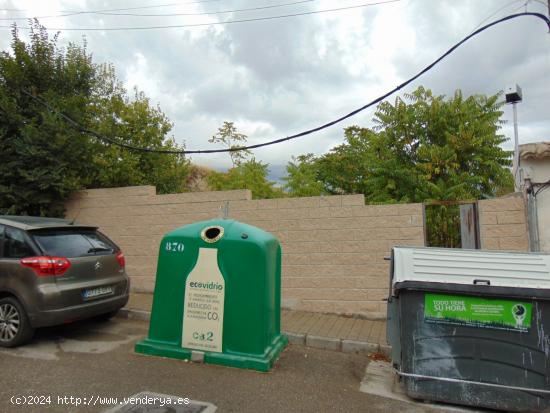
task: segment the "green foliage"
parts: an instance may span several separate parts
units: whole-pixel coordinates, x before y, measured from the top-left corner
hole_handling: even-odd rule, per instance
[[[48,101],[55,101],[57,108],[80,122],[84,120],[87,100],[94,83],[94,70],[85,47],[70,45],[64,53],[57,46],[57,36],[49,40],[46,30],[35,22],[32,26],[30,44],[26,44],[19,38],[15,27],[12,32],[12,54],[3,51],[0,56],[0,149],[3,158],[0,164],[0,213],[43,215],[61,215],[63,211],[62,201],[74,190],[80,188],[92,171],[92,155],[89,149],[89,139],[67,125],[30,97],[21,92],[25,90]]]
[[[379,104],[374,116],[375,127],[371,129],[354,126],[345,129],[345,142],[319,158],[307,154],[288,164],[287,190],[291,193],[310,193],[319,194],[319,186],[326,192],[334,194],[364,193],[367,203],[384,203],[419,202],[434,200],[473,200],[502,195],[513,190],[513,183],[509,167],[511,163],[511,152],[503,150],[500,145],[507,140],[499,133],[502,123],[499,96],[472,96],[465,98],[459,90],[452,97],[434,96],[430,90],[421,87],[402,98],[396,98],[394,103],[386,102]],[[458,209],[450,207],[431,208],[427,217],[428,225],[438,229],[430,236],[435,245],[459,245]]]
[[[229,169],[227,173],[219,172],[211,172],[207,179],[210,188],[214,190],[223,190],[246,189],[251,190],[254,199],[278,198],[283,196],[282,191],[274,186],[274,182],[267,180],[268,170],[268,165],[265,164],[252,158],[251,160],[239,163],[239,165]]]
[[[290,196],[297,197],[319,196],[326,193],[322,182],[317,177],[318,173],[317,160],[312,153],[295,157],[293,157],[291,162],[289,162],[286,168],[287,172],[287,176],[282,179],[286,181],[284,189]]]
[[[135,146],[166,150],[184,149],[171,138],[165,138],[172,128],[172,124],[158,106],[154,108],[147,97],[135,88],[132,100],[127,96],[127,92],[116,78],[114,68],[108,64],[96,67],[97,79],[90,111],[95,121],[94,129],[104,135],[114,137],[117,141]],[[94,162],[97,167],[89,187],[116,187],[138,185],[156,185],[158,193],[172,193],[184,191],[186,178],[189,171],[188,161],[182,155],[172,154],[145,153],[123,149],[119,147],[95,141]]]
[[[247,140],[247,136],[237,132],[237,128],[235,127],[233,122],[227,122],[226,120],[218,130],[218,132],[208,141],[212,143],[221,143],[229,149],[237,149],[246,145]],[[249,155],[251,155],[251,151],[246,149],[236,150],[229,152],[233,167],[235,167],[246,161]]]
[[[501,197],[514,192],[515,191],[514,184],[514,179],[511,170],[505,169],[503,178],[501,182],[497,185],[495,193],[495,197]]]
[[[135,91],[133,99],[129,99],[126,92],[117,79],[112,66],[98,66],[93,63],[85,43],[81,46],[70,43],[66,49],[59,48],[57,35],[50,39],[45,28],[34,20],[31,30],[30,43],[20,40],[16,27],[12,31],[11,50],[0,53],[0,151],[2,158],[0,165],[0,213],[59,216],[63,215],[63,204],[72,191],[87,187],[104,187],[148,184],[157,185],[160,192],[173,192],[183,190],[187,169],[187,162],[182,156],[147,154],[130,152],[104,143],[81,133],[24,92],[30,93],[88,128],[133,145],[169,149],[177,148],[173,140],[165,138],[172,126],[158,107],[153,107],[143,94]]]
[[[345,143],[334,148],[327,154],[319,159],[319,176],[329,193],[362,193],[366,195],[369,202],[375,203],[382,202],[409,202],[417,180],[411,173],[402,154],[393,152],[391,148],[385,145],[383,136],[369,129],[354,126],[345,129]]]
[[[211,171],[207,177],[208,186],[214,190],[223,190],[246,189],[251,190],[253,197],[257,199],[274,198],[283,196],[283,192],[274,186],[275,183],[268,180],[268,165],[254,159],[246,160],[251,153],[249,150],[231,151],[230,153],[233,166],[226,172],[219,172]],[[233,122],[226,122],[218,130],[218,132],[208,141],[212,143],[221,143],[225,145],[229,148],[237,148],[246,145],[247,136],[238,132]],[[244,145],[235,145],[235,142],[239,142]]]
[[[426,205],[425,210],[427,245],[431,246],[453,248],[461,248],[460,205]]]
[[[368,202],[420,202],[433,199],[442,200],[478,199],[493,196],[509,183],[510,152],[504,150],[499,146],[507,140],[498,133],[502,122],[498,96],[471,96],[465,99],[458,90],[450,100],[442,96],[434,96],[430,91],[420,87],[410,95],[406,95],[407,102],[398,97],[393,104],[385,101],[379,105],[374,117],[375,126],[374,130],[355,126],[345,129],[346,142],[332,150],[318,160],[319,176],[330,193],[364,193]]]

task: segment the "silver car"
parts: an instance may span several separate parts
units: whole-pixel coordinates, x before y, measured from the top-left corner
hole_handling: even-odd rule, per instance
[[[125,258],[119,247],[94,227],[79,225],[67,220],[35,217],[0,216],[0,347],[13,347],[28,341],[33,335],[35,328],[66,323],[96,316],[111,317],[127,303],[129,295],[129,280],[125,271]]]

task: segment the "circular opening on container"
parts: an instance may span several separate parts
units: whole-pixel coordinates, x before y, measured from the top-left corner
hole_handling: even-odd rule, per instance
[[[224,231],[223,227],[218,226],[214,226],[210,227],[204,228],[201,234],[201,238],[206,242],[211,243],[213,243],[219,240],[223,235]]]

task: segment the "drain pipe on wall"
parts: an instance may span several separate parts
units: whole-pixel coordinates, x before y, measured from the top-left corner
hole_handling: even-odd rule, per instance
[[[537,201],[534,187],[530,179],[525,179],[526,212],[527,216],[529,245],[529,251],[534,252],[540,252],[540,245],[538,223]]]

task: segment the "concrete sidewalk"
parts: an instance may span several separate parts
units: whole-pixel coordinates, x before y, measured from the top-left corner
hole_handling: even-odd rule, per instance
[[[368,320],[335,315],[289,310],[282,310],[282,331],[287,334],[291,342],[318,348],[347,352],[380,352],[388,355],[389,347],[386,342],[386,322],[381,320]],[[121,317],[145,320],[149,319],[152,303],[153,295],[146,293],[132,293],[126,307],[120,313]]]

